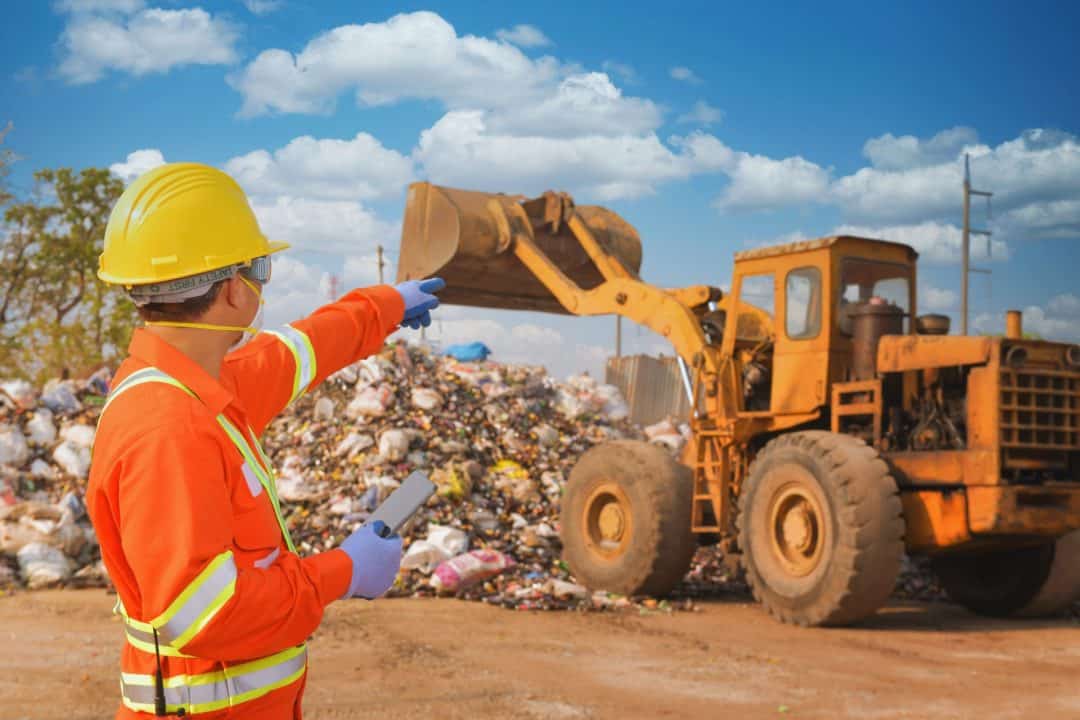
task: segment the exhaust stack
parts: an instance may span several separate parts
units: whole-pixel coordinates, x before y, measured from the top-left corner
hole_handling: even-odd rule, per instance
[[[1022,339],[1023,335],[1022,324],[1022,315],[1021,311],[1015,310],[1010,310],[1006,312],[1006,329],[1005,334],[1008,339]]]

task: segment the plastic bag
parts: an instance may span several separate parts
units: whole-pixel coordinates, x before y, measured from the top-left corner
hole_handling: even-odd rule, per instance
[[[32,385],[28,382],[24,380],[11,380],[0,383],[0,390],[4,393],[14,402],[16,406],[22,409],[32,409],[36,403],[36,394]]]
[[[450,558],[465,553],[468,549],[468,537],[465,532],[457,528],[429,523],[427,541],[441,550]]]
[[[353,419],[359,419],[363,417],[378,417],[383,415],[393,400],[393,391],[389,386],[385,385],[367,386],[360,390],[346,409],[347,416]]]
[[[72,381],[60,381],[55,379],[46,384],[41,399],[42,404],[54,413],[61,414],[78,412],[82,409],[82,405],[75,394]]]
[[[441,563],[436,569],[431,579],[432,586],[440,592],[453,593],[494,577],[515,564],[512,558],[495,550],[473,550]]]
[[[53,413],[46,408],[40,408],[34,414],[30,420],[26,423],[26,430],[29,434],[29,439],[32,444],[46,446],[50,445],[55,442],[57,435],[57,430],[53,421]]]
[[[409,547],[402,557],[401,568],[405,570],[419,570],[425,574],[430,573],[440,564],[451,557],[433,544],[425,540],[416,540]]]
[[[333,400],[327,397],[320,397],[315,403],[313,414],[315,421],[329,421],[333,419],[335,407]]]
[[[30,589],[35,589],[52,586],[63,582],[69,579],[72,573],[72,562],[60,550],[42,543],[29,543],[16,554],[22,577]]]
[[[68,474],[78,478],[83,478],[87,477],[91,459],[90,449],[70,440],[65,440],[53,451],[53,460]]]
[[[383,433],[379,438],[379,456],[383,459],[389,461],[398,461],[404,458],[407,454],[410,442],[409,436],[405,431],[398,429],[391,429]]]
[[[61,439],[72,443],[83,448],[91,448],[95,437],[95,427],[83,424],[76,424],[64,427],[59,434]]]
[[[8,465],[16,467],[22,466],[30,457],[30,450],[26,438],[20,430],[11,426],[0,426],[0,465]]]
[[[427,388],[418,387],[412,389],[411,396],[412,404],[418,408],[427,411],[431,411],[436,409],[442,405],[443,399],[439,393],[434,390]]]

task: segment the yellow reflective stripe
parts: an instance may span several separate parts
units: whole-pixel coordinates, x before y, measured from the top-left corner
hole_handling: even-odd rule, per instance
[[[110,393],[101,411],[101,417],[113,401],[122,394],[133,387],[150,382],[157,382],[174,386],[180,389],[189,395],[195,397],[194,393],[181,383],[155,368],[146,368],[131,374]]]
[[[317,367],[316,354],[308,336],[294,327],[287,325],[277,330],[266,331],[278,338],[292,354],[294,361],[294,369],[293,386],[289,402],[291,404],[308,389],[317,373]]]
[[[167,707],[171,710],[183,708],[190,713],[204,713],[237,706],[295,682],[306,672],[307,664],[306,646],[300,645],[256,661],[225,667],[221,670],[195,675],[174,675],[163,679]],[[152,712],[155,676],[121,672],[122,698],[125,706],[137,710],[149,707]]]
[[[255,444],[266,463],[265,467],[256,460],[249,444],[240,431],[223,414],[216,417],[219,423],[226,432],[256,474],[268,495],[283,537],[289,550],[295,553],[295,548],[282,514],[274,477],[268,473],[268,468],[273,466],[262,452],[261,447],[256,440]],[[255,437],[253,431],[250,436]]]
[[[232,552],[227,551],[214,558],[178,596],[162,614],[150,621],[150,625],[158,630],[160,644],[167,644],[180,649],[215,616],[234,594],[237,571]]]

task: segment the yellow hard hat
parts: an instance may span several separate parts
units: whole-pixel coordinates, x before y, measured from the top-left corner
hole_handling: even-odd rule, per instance
[[[173,163],[158,167],[142,175],[126,188],[113,209],[105,233],[103,253],[99,257],[98,277],[106,283],[130,286],[158,283],[193,276],[243,263],[289,248],[287,243],[270,241],[264,236],[242,189],[231,177],[216,168],[196,163]]]

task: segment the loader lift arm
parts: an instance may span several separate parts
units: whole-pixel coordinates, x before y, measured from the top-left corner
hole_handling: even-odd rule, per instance
[[[731,313],[734,305],[716,289],[703,285],[667,290],[642,281],[628,264],[640,259],[640,243],[633,229],[608,210],[576,205],[567,194],[550,192],[533,199],[444,188],[421,182],[410,186],[402,237],[398,280],[412,279],[439,274],[447,280],[446,302],[497,308],[536,309],[585,316],[616,314],[627,318],[665,337],[691,371],[693,456],[685,459],[694,470],[693,525],[696,532],[724,533],[731,527],[733,493],[742,471],[734,445],[741,429],[736,417],[742,408],[740,369],[735,356],[708,342],[699,317],[713,301]]]

